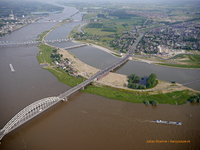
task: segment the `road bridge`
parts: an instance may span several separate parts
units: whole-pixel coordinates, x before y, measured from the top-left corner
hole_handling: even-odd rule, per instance
[[[88,46],[87,44],[79,44],[81,45],[77,45],[68,47],[64,47],[63,49],[67,50],[81,47]]]
[[[127,55],[126,55],[118,61],[113,64],[110,66],[104,69],[99,71],[95,74],[89,78],[85,81],[76,86],[61,94],[57,97],[51,97],[42,99],[31,104],[23,109],[12,118],[0,131],[0,140],[7,134],[28,121],[34,117],[38,115],[47,109],[51,107],[61,101],[67,101],[67,99],[70,95],[74,93],[80,89],[85,89],[83,88],[92,82],[100,79],[111,71],[118,67],[127,61],[132,54],[141,38],[142,38],[144,34],[142,33],[135,43],[133,47],[128,51]]]
[[[11,42],[7,41],[0,41],[0,47],[9,47],[18,46],[29,45],[33,45],[43,43],[52,43],[65,42],[72,41],[68,39],[55,39],[53,40],[49,40],[37,41],[33,41],[19,42],[15,42],[9,41]]]

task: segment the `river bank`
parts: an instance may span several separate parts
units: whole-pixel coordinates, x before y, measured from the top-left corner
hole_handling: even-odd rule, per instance
[[[111,72],[99,81],[95,82],[92,86],[92,87],[97,88],[104,88],[99,91],[106,89],[117,91],[121,91],[126,92],[121,95],[123,95],[126,93],[131,93],[142,95],[156,95],[160,94],[171,93],[179,91],[181,93],[186,93],[183,91],[191,91],[188,93],[197,93],[198,91],[185,87],[180,84],[174,84],[167,82],[159,80],[157,86],[151,89],[139,90],[131,89],[127,88],[128,80],[127,76],[120,74]],[[82,76],[84,78],[88,78],[95,74],[95,73],[99,71],[100,70],[96,68],[86,64],[81,61],[75,56],[69,52],[59,47],[56,47],[60,49],[59,50],[58,52],[63,55],[63,59],[67,58],[72,62],[71,66],[76,70],[77,70],[78,75]],[[53,67],[52,62],[48,62],[51,60],[46,61],[44,60],[48,58],[45,56],[43,62],[44,63],[48,63],[48,67],[44,68],[46,69],[53,73],[59,80],[59,81],[69,85],[74,86],[81,82],[80,81],[76,81],[75,77],[69,77],[71,78],[69,79],[73,81],[73,83],[77,82],[74,84],[69,83],[63,80],[65,75],[70,76],[61,69],[59,69],[55,67]],[[86,44],[104,51],[116,57],[118,57],[113,54],[118,54],[104,47],[97,45],[89,43],[86,43]],[[52,46],[48,44],[45,44],[50,47],[45,47],[49,50],[42,51],[44,50],[40,49],[40,54],[43,55],[48,52],[49,58],[51,53],[51,52],[55,46]],[[105,91],[103,95],[101,93],[95,92],[94,94],[100,95],[106,97],[110,98],[109,93],[105,95]],[[52,28],[51,30],[44,35],[43,36],[42,40],[51,32],[56,28]],[[82,44],[86,42],[84,42],[72,40],[73,43],[78,43]],[[93,93],[93,91],[90,85],[89,91],[87,90],[84,92],[89,92]],[[158,102],[165,103],[169,103],[168,101],[162,102],[162,100],[157,99]],[[174,102],[174,104],[183,104],[183,102]],[[112,98],[114,99],[121,100],[116,96]],[[153,62],[145,61],[147,60],[143,61],[147,63],[151,63]],[[188,99],[184,99],[184,103],[188,101]],[[42,64],[41,60],[39,64]],[[62,76],[62,80],[60,76]],[[141,103],[144,101],[140,101]],[[144,100],[146,99],[141,98]]]
[[[90,93],[117,100],[136,103],[142,103],[146,100],[155,100],[159,102],[157,103],[164,104],[174,104],[174,105],[187,103],[186,102],[190,99],[190,96],[198,92],[180,85],[173,85],[169,83],[163,81],[159,81],[159,83],[154,89],[142,90],[135,90],[129,89],[125,87],[121,84],[121,87],[115,83],[115,78],[117,74],[113,73],[109,73],[109,74],[99,81],[94,83],[86,88],[83,92]],[[49,66],[44,68],[49,71],[55,75],[58,79],[61,82],[71,86],[75,86],[80,83],[84,80],[83,78],[79,78],[68,75],[64,70],[54,67],[51,65],[50,64]],[[98,71],[99,70],[95,68],[90,68],[92,67],[86,64],[85,64],[76,58],[76,57],[65,50],[59,49],[61,55],[62,53],[64,57],[65,55],[69,60],[73,62],[73,67],[76,68],[79,72],[83,71],[87,71],[90,76],[94,74],[94,73]],[[120,77],[128,79],[125,75],[122,75],[118,74],[118,78],[119,82],[123,81],[120,79]],[[46,51],[46,52],[49,51],[49,55],[54,48],[49,45]],[[40,54],[44,55],[44,51]],[[48,62],[49,61],[44,61],[44,58],[43,60],[44,62]],[[86,78],[89,76],[85,76]]]

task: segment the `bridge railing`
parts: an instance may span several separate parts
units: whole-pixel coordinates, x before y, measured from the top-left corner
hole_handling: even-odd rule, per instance
[[[57,103],[63,99],[56,97],[48,97],[50,98],[45,98],[35,102],[29,105],[23,109],[12,118],[0,131],[0,140],[7,134],[13,130],[20,126],[31,119],[44,111]]]
[[[54,105],[60,101],[64,99],[68,96],[85,86],[91,82],[95,80],[95,78],[97,78],[113,70],[128,60],[128,59],[132,54],[138,43],[141,38],[142,38],[143,34],[142,33],[136,42],[133,47],[126,56],[121,59],[112,65],[104,69],[99,71],[87,80],[74,87],[67,91],[57,97],[52,97],[43,99],[35,102],[29,105],[23,109],[12,118],[0,131],[0,140],[7,134],[18,127],[34,117],[50,107]]]

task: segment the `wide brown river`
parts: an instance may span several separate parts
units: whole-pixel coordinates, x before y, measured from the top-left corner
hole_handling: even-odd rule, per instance
[[[183,105],[167,105],[160,104],[156,107],[113,100],[92,94],[86,94],[80,91],[71,95],[68,102],[61,102],[46,111],[10,133],[3,138],[0,145],[0,150],[18,150],[22,149],[39,150],[67,150],[78,150],[82,149],[89,150],[152,150],[186,150],[190,149],[195,150],[199,150],[200,146],[200,105],[187,103]],[[28,105],[45,97],[56,96],[71,88],[71,87],[59,82],[51,73],[43,69],[38,63],[36,57],[38,50],[37,46],[23,46],[19,47],[14,47],[0,48],[0,128],[2,128],[15,114]],[[38,34],[55,26],[55,24],[48,23],[31,24],[23,28],[1,38],[0,41],[22,41],[35,40]],[[77,12],[75,8],[65,7],[63,13],[50,16],[50,18],[60,20],[64,19]],[[165,125],[154,123],[157,119],[182,122],[182,126],[169,125]],[[118,58],[101,54],[106,56],[102,58],[103,65],[98,68],[105,67]],[[182,76],[186,78],[186,82],[197,78],[198,71],[194,70],[194,77],[189,78],[188,75],[193,73],[181,71]],[[61,38],[65,37],[78,23],[72,23],[62,30],[67,34],[61,34]],[[11,72],[9,66],[10,62],[13,66],[16,72]],[[74,18],[80,18],[81,14],[76,14]],[[142,64],[135,63],[143,69]],[[174,142],[183,142],[186,141],[188,143],[176,143]],[[128,71],[125,64],[119,71],[125,67]],[[197,82],[195,87],[200,88]],[[63,27],[57,29],[58,32]]]

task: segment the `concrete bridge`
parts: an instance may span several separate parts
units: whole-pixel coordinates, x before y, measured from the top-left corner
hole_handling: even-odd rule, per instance
[[[42,43],[53,43],[62,42],[71,41],[68,39],[57,39],[53,40],[49,40],[37,41],[33,41],[19,42],[0,41],[0,47],[4,47],[17,46],[28,45],[32,45]]]
[[[81,45],[77,45],[63,48],[63,49],[67,50],[81,47],[88,46],[87,44],[79,44]]]
[[[134,45],[125,56],[115,63],[108,67],[104,69],[99,71],[91,77],[85,81],[76,86],[61,94],[57,97],[51,97],[42,99],[33,103],[29,105],[23,109],[12,118],[0,131],[0,140],[7,134],[28,121],[34,117],[38,115],[47,109],[51,107],[61,101],[67,101],[67,99],[70,95],[74,93],[80,89],[85,89],[83,88],[92,82],[100,79],[111,71],[118,67],[127,61],[132,54],[141,38],[142,38],[144,34],[141,34]]]

